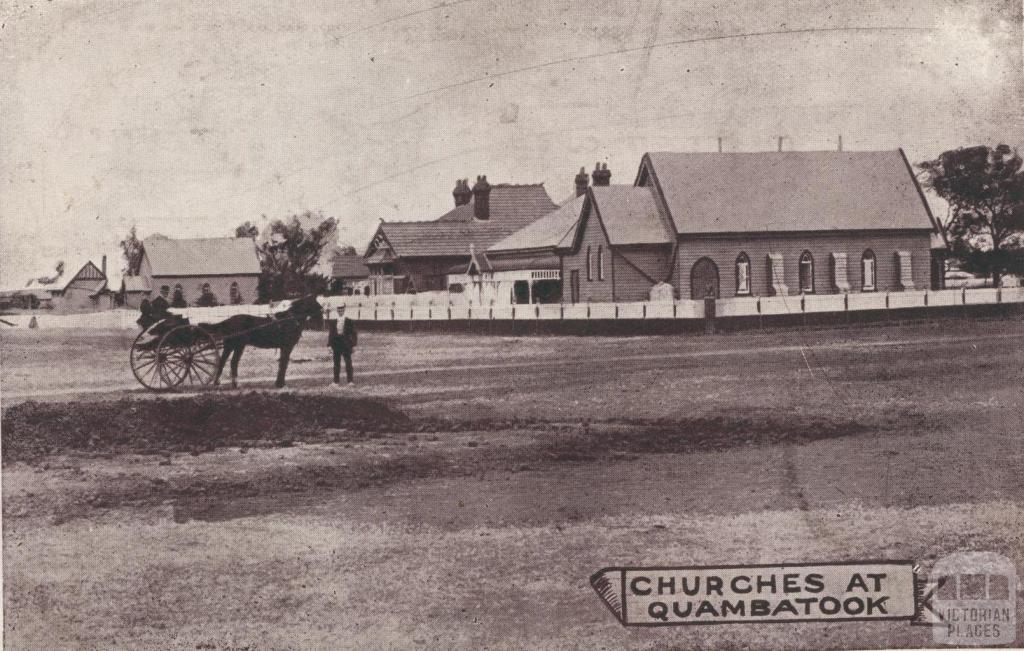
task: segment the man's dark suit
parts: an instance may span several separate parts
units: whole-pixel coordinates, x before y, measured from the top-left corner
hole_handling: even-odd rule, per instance
[[[338,331],[338,320],[328,320],[329,333],[328,344],[333,352],[333,375],[335,384],[340,382],[340,365],[342,358],[344,359],[347,379],[349,383],[353,382],[352,352],[357,344],[358,336],[352,319],[342,317],[343,324],[341,332]]]

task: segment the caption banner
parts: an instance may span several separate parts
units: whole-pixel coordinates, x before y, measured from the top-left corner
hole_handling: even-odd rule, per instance
[[[897,620],[913,620],[917,612],[915,569],[912,562],[879,561],[875,562],[698,567],[608,568],[595,572],[590,581],[600,598],[622,624],[629,626],[654,626],[725,623]]]

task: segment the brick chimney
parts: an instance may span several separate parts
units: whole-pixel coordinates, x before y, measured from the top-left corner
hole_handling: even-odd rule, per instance
[[[589,177],[585,171],[585,167],[581,167],[579,172],[575,177],[575,196],[578,197],[586,193],[586,190],[589,184]]]
[[[595,187],[602,186],[606,186],[610,185],[611,172],[608,169],[606,164],[597,163],[592,174],[593,184]]]
[[[487,180],[485,175],[477,176],[477,181],[472,188],[472,192],[474,199],[474,215],[477,219],[484,220],[488,220],[490,216],[489,211],[489,195],[491,187]]]
[[[103,254],[101,262],[101,272],[104,278],[106,278],[107,270],[107,256]]]
[[[455,188],[452,193],[456,207],[461,206],[469,203],[469,202],[472,197],[472,192],[468,183],[468,179],[457,179]]]

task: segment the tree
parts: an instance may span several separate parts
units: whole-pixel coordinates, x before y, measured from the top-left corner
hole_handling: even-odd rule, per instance
[[[65,269],[65,265],[64,261],[58,261],[55,267],[55,275],[51,276],[45,276],[34,279],[35,282],[40,285],[50,285],[55,283],[63,276]],[[31,281],[29,283],[31,286]]]
[[[1017,151],[1003,143],[993,148],[984,145],[947,151],[934,160],[921,162],[918,166],[923,171],[924,185],[950,204],[950,218],[942,226],[953,257],[959,260],[965,270],[990,276],[997,287],[1004,273],[1021,273],[1024,269],[1024,176],[1021,158]]]
[[[332,244],[337,231],[337,220],[332,217],[325,218],[321,213],[314,214],[308,211],[302,215],[294,215],[286,221],[274,220],[264,235],[266,239],[257,246],[263,274],[259,288],[260,300],[274,300],[323,290],[326,286],[324,277],[312,273],[325,249]],[[307,229],[303,227],[302,221],[317,224]]]
[[[119,245],[122,251],[126,265],[122,270],[123,275],[128,276],[134,276],[138,274],[141,263],[143,250],[142,241],[138,239],[136,232],[136,226],[132,225],[127,236],[120,241]]]
[[[247,237],[254,240],[259,236],[259,230],[257,226],[248,221],[247,221],[235,228],[235,237],[241,238],[243,237]]]

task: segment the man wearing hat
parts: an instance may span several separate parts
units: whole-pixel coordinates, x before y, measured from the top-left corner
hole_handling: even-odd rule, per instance
[[[340,375],[340,366],[342,358],[344,359],[348,387],[354,387],[353,375],[352,352],[357,343],[358,337],[353,320],[345,316],[345,304],[336,307],[336,318],[327,318],[329,331],[328,344],[333,353],[333,380],[332,387],[341,388]]]

